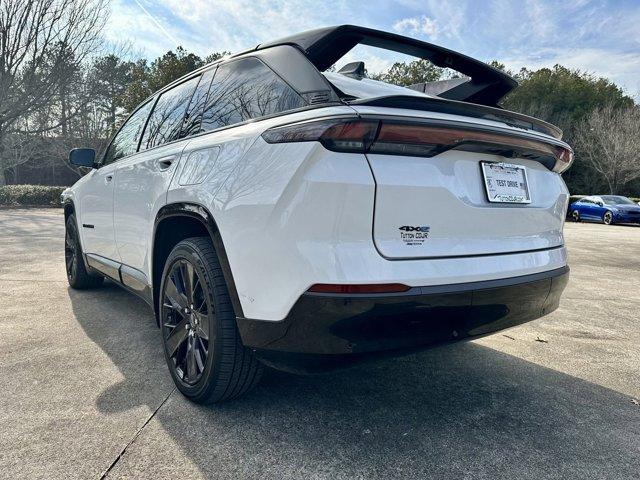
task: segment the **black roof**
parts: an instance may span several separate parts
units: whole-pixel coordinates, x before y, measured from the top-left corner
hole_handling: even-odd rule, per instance
[[[458,89],[454,99],[489,105],[494,104],[517,86],[517,82],[510,76],[499,70],[473,58],[427,42],[395,34],[353,25],[343,25],[312,30],[258,45],[256,51],[281,45],[291,45],[300,49],[319,71],[324,71],[332,65],[358,44],[367,45],[397,52],[428,60],[437,66],[452,69],[470,78],[465,89]]]

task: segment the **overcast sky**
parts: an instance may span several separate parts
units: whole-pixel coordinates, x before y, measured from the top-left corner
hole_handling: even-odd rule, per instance
[[[504,63],[510,68],[551,66],[556,63],[588,71],[611,79],[640,100],[640,0],[433,0],[369,1],[325,0],[112,0],[111,18],[107,25],[106,37],[113,43],[129,42],[138,55],[155,57],[179,45],[202,56],[217,51],[240,51],[264,41],[313,28],[349,23],[400,33],[444,46],[485,61],[496,59]],[[388,68],[396,58],[372,49],[352,53],[350,60],[363,59],[371,72]]]

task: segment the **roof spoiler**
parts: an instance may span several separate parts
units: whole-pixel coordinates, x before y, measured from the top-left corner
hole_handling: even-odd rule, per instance
[[[469,78],[464,82],[460,82],[452,89],[441,92],[439,97],[491,106],[495,106],[497,102],[518,85],[514,79],[503,72],[480,61],[448,49],[415,39],[395,34],[353,25],[343,25],[312,30],[258,45],[256,50],[282,45],[291,45],[299,48],[318,70],[323,71],[331,66],[353,48],[359,44],[372,46],[428,60],[436,66],[454,70]]]

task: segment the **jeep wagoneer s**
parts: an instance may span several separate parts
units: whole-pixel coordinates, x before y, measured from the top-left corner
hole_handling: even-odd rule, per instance
[[[179,390],[196,403],[218,402],[240,396],[258,383],[263,365],[300,372],[338,367],[377,353],[389,354],[479,337],[535,319],[556,309],[569,275],[562,230],[569,196],[560,174],[570,166],[574,155],[558,128],[539,120],[499,108],[498,101],[518,84],[508,75],[472,58],[425,42],[375,30],[347,25],[310,31],[263,44],[194,71],[152,95],[129,116],[100,157],[88,148],[70,152],[70,162],[92,170],[63,193],[66,223],[66,267],[70,286],[79,289],[99,286],[105,277],[147,300],[156,315],[168,367]],[[460,73],[449,80],[402,87],[368,79],[362,62],[349,63],[336,71],[332,66],[359,44],[415,56]]]

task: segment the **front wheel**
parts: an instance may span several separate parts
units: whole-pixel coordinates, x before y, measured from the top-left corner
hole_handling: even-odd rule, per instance
[[[603,218],[603,223],[607,225],[611,225],[613,222],[613,216],[612,212],[608,211],[604,213]]]
[[[85,265],[76,222],[75,214],[70,214],[67,219],[65,225],[65,265],[68,282],[71,287],[75,289],[86,289],[99,287],[103,283],[104,277],[99,275],[89,274],[86,269]]]
[[[571,214],[571,216],[574,222],[580,222],[580,214],[577,210],[573,210]]]
[[[165,356],[171,375],[178,389],[188,398],[197,403],[217,403],[237,397],[252,389],[259,381],[263,368],[251,351],[243,346],[236,324],[234,311],[219,261],[211,241],[206,237],[195,237],[181,241],[171,252],[165,264],[160,292],[160,322]]]

